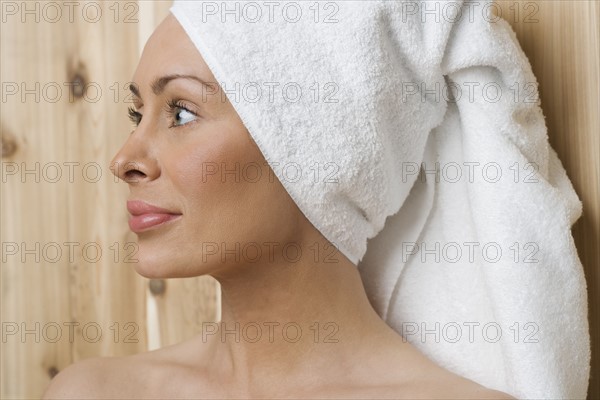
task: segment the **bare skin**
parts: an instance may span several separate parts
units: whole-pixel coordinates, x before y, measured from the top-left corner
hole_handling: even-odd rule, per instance
[[[331,252],[331,244],[310,224],[272,173],[234,108],[220,90],[210,91],[195,80],[180,78],[169,81],[160,95],[152,91],[151,83],[164,75],[181,74],[195,75],[206,82],[217,82],[210,70],[175,18],[169,15],[155,31],[146,46],[133,80],[136,84],[135,106],[140,122],[112,161],[114,173],[130,185],[130,200],[141,200],[182,215],[176,219],[139,233],[137,272],[146,277],[165,278],[211,275],[222,285],[222,322],[187,342],[141,354],[118,358],[94,358],[74,363],[55,377],[43,398],[418,398],[513,399],[508,395],[482,386],[438,366],[389,327],[372,308],[355,265],[339,252]],[[230,169],[236,164],[257,163],[265,168],[259,180],[207,175],[205,165],[223,165]],[[279,244],[249,262],[247,258],[237,258],[225,251],[250,242]],[[289,242],[302,250],[301,257],[290,256],[280,249]],[[170,99],[179,105],[173,118],[164,108]],[[214,254],[207,256],[206,243],[221,245]],[[221,336],[225,329],[233,332],[238,322],[239,341],[231,334]],[[284,333],[285,324],[294,325]],[[257,341],[257,325],[262,334]]]

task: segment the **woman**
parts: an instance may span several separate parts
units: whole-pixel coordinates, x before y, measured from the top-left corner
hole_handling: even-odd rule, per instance
[[[148,278],[189,277],[210,274],[220,282],[222,293],[222,322],[184,343],[129,357],[88,359],[70,366],[55,377],[43,398],[414,398],[509,399],[513,397],[480,385],[438,366],[395,332],[378,315],[369,303],[357,267],[341,253],[308,221],[273,174],[262,173],[260,179],[241,179],[207,170],[208,166],[260,165],[268,168],[264,158],[221,88],[211,90],[201,82],[217,82],[208,66],[176,19],[170,14],[150,37],[133,78],[134,110],[130,113],[137,125],[112,162],[114,172],[130,187],[128,208],[132,216],[129,227],[138,234],[139,246],[137,272]],[[235,248],[250,243],[272,243],[252,262],[235,256]],[[281,250],[302,249],[300,258]]]
[[[581,204],[555,152],[551,149],[530,65],[507,21],[492,16],[493,0],[473,1],[263,2],[215,2],[178,0],[147,44],[130,86],[135,102],[129,114],[136,127],[111,164],[115,174],[129,185],[129,226],[139,237],[137,272],[150,279],[211,275],[221,283],[222,313],[220,323],[206,323],[197,337],[181,344],[131,357],[82,361],[58,374],[45,397],[270,398],[514,398],[581,398],[587,391],[590,355],[585,279],[569,229],[581,214]]]

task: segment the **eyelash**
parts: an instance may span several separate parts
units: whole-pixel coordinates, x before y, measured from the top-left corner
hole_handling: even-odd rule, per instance
[[[174,118],[176,113],[176,109],[180,109],[184,110],[198,118],[198,115],[177,101],[171,99],[166,102],[165,109],[170,119]],[[128,107],[128,113],[130,121],[137,127],[141,121],[142,117],[142,114],[138,112],[132,107]],[[173,121],[169,127],[169,128],[173,128],[182,127],[190,123],[188,123],[181,125],[175,125]]]
[[[128,113],[130,121],[134,124],[135,127],[137,127],[141,121],[141,117],[142,117],[141,113],[137,112],[133,107],[128,107]]]

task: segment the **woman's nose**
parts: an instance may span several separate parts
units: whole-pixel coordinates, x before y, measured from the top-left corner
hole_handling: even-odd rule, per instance
[[[135,132],[131,134],[126,142],[114,157],[111,162],[110,169],[114,175],[129,184],[138,184],[152,181],[160,176],[160,170],[157,161],[149,149],[151,141],[147,140],[141,140],[141,132]]]

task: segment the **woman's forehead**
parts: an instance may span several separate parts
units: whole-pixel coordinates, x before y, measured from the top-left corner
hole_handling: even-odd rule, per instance
[[[195,75],[206,81],[214,81],[214,76],[191,40],[175,18],[170,14],[157,28],[147,41],[138,65],[132,79],[138,85],[142,83],[149,85],[158,77],[174,75]]]

